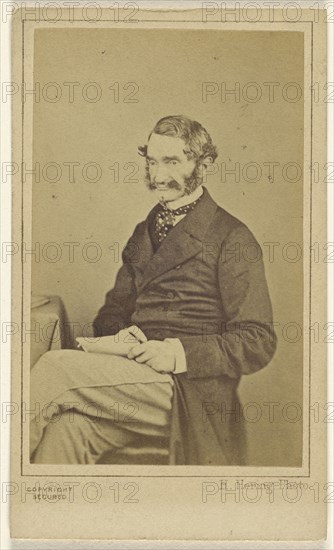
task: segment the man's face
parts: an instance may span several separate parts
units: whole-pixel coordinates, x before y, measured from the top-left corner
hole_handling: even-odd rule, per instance
[[[148,143],[147,152],[148,177],[147,185],[156,195],[158,200],[168,202],[173,201],[193,191],[198,185],[195,174],[196,161],[192,159],[188,159],[184,152],[186,145],[182,139],[175,137],[160,135],[152,133]]]

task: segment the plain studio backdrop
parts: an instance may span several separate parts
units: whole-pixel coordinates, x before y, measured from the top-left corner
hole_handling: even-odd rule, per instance
[[[303,34],[295,32],[258,32],[207,30],[139,30],[135,29],[61,29],[39,30],[35,31],[34,78],[41,91],[41,98],[34,104],[33,163],[40,163],[41,179],[33,183],[33,243],[43,251],[38,261],[32,258],[32,290],[35,294],[59,295],[75,328],[74,336],[91,334],[91,324],[108,291],[113,285],[120,265],[122,248],[138,222],[144,219],[155,202],[143,183],[144,161],[137,153],[138,145],[146,144],[149,133],[158,119],[171,114],[184,114],[199,121],[210,133],[219,150],[215,175],[208,176],[206,186],[217,203],[247,224],[263,248],[267,278],[277,325],[278,349],[270,365],[258,373],[242,379],[240,393],[247,422],[251,465],[302,466],[302,420],[298,417],[302,407],[302,381],[303,263],[299,253],[303,242],[303,179],[294,166],[303,166],[303,98],[297,96],[303,88]],[[235,93],[225,95],[224,90],[235,89]],[[276,163],[274,173],[267,163]],[[242,252],[253,258],[251,250]]]

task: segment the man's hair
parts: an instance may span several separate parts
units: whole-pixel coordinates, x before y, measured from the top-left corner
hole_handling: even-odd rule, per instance
[[[213,143],[211,137],[205,128],[200,123],[182,115],[176,115],[174,116],[168,116],[159,120],[148,137],[148,141],[152,134],[156,134],[180,138],[184,141],[186,146],[184,152],[189,159],[193,159],[198,162],[202,160],[206,157],[211,156],[213,163],[218,155],[216,146]],[[137,147],[140,155],[146,157],[147,155],[147,145]]]

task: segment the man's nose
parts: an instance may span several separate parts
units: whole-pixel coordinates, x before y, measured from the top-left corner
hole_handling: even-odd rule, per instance
[[[166,166],[162,165],[158,165],[155,167],[155,171],[153,175],[154,179],[155,182],[159,184],[160,183],[164,183],[168,181],[169,181],[168,170]]]

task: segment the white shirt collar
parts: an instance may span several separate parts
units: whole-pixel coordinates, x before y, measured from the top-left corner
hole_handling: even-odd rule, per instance
[[[201,184],[200,186],[196,188],[194,192],[188,195],[185,195],[174,201],[169,202],[167,207],[171,210],[175,210],[183,206],[190,204],[195,201],[201,197],[203,193],[203,188]]]

